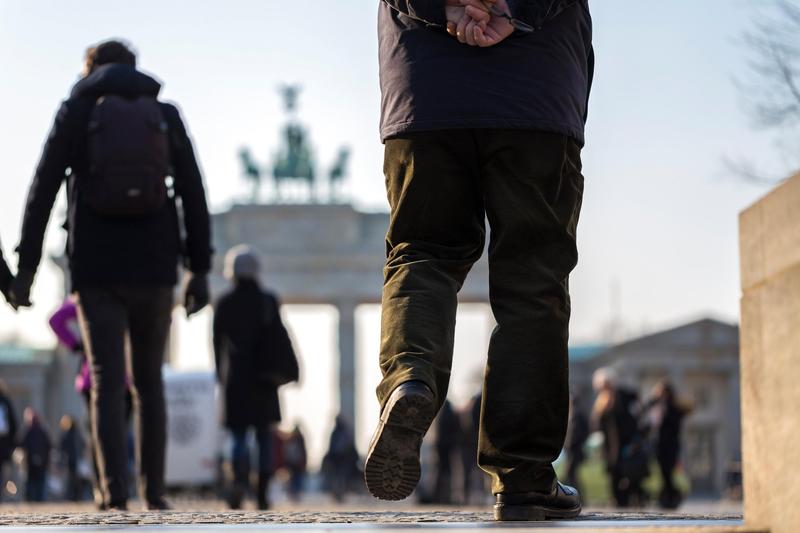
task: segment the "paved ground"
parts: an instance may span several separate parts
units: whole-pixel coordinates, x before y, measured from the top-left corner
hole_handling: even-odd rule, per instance
[[[286,504],[271,512],[240,511],[234,512],[225,510],[223,502],[212,500],[175,501],[177,510],[159,513],[141,511],[98,513],[88,504],[0,505],[0,533],[64,530],[83,531],[165,531],[180,533],[185,531],[262,530],[271,532],[302,531],[306,533],[335,532],[344,530],[398,532],[412,530],[416,532],[445,530],[449,533],[456,533],[478,529],[513,529],[520,532],[558,529],[559,532],[596,530],[633,532],[645,527],[658,527],[661,531],[674,532],[693,531],[698,527],[707,532],[741,531],[741,514],[734,512],[677,513],[637,512],[622,513],[589,509],[577,521],[540,524],[498,524],[493,522],[488,509],[418,508],[411,506],[386,506],[382,508],[357,502],[337,507],[334,512],[329,503],[313,502],[291,506]]]

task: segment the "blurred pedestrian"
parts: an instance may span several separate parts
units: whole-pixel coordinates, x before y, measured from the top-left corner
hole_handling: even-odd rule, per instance
[[[478,463],[491,476],[496,520],[538,520],[576,517],[582,510],[578,491],[559,482],[552,464],[561,453],[568,419],[568,338],[570,311],[569,277],[578,260],[576,238],[583,193],[581,154],[594,61],[589,0],[382,0],[378,12],[381,113],[380,136],[385,145],[383,166],[390,212],[386,243],[379,363],[383,378],[377,389],[380,419],[369,448],[365,469],[367,488],[377,499],[401,500],[413,493],[420,476],[420,445],[446,398],[451,374],[458,295],[470,270],[486,249],[486,220],[491,229],[488,253],[490,302],[497,325],[491,336],[485,374]]]
[[[304,436],[298,423],[287,437],[284,444],[284,462],[289,474],[288,493],[291,500],[295,502],[299,501],[303,492],[307,465],[307,451]]]
[[[631,505],[643,506],[647,501],[641,483],[649,474],[649,458],[640,426],[641,407],[637,393],[618,385],[616,373],[611,368],[601,368],[594,373],[593,384],[597,396],[592,413],[592,425],[604,435],[603,448],[607,471],[610,477],[611,491],[618,507],[627,507]]]
[[[482,394],[478,392],[470,401],[462,414],[462,423],[464,438],[461,448],[463,479],[463,504],[470,504],[473,500],[473,493],[479,491],[483,494],[484,488],[483,484],[484,474],[477,465],[476,459],[478,452],[478,448],[481,402]]]
[[[334,427],[330,436],[328,450],[323,460],[323,469],[327,487],[336,502],[342,502],[345,496],[352,488],[356,479],[361,476],[358,466],[359,458],[355,443],[353,430],[347,420],[341,414],[336,417]]]
[[[47,474],[50,464],[50,455],[52,447],[52,441],[35,410],[28,406],[24,412],[24,432],[21,442],[21,446],[24,450],[27,469],[26,492],[25,497],[28,502],[42,502],[46,500]]]
[[[584,448],[590,434],[588,417],[579,398],[573,395],[570,399],[570,413],[564,447],[566,455],[566,482],[570,485],[581,491],[580,483],[578,477],[578,469],[585,459]]]
[[[655,453],[662,479],[662,487],[658,498],[660,506],[666,509],[674,509],[678,508],[683,498],[674,481],[674,471],[680,457],[681,445],[681,429],[684,418],[692,411],[691,406],[681,402],[676,397],[673,385],[667,380],[662,380],[654,388],[650,399],[647,404],[655,438]]]
[[[86,420],[88,428],[88,434],[92,435],[91,418],[91,386],[92,382],[91,369],[82,338],[78,316],[77,296],[73,294],[68,296],[59,308],[50,317],[49,324],[59,342],[63,346],[79,359],[80,363],[74,381],[76,391],[84,401],[87,415]],[[93,490],[95,503],[101,511],[106,505],[101,487],[100,474],[95,447],[91,438],[89,444],[94,477],[93,482]],[[126,373],[125,422],[126,432],[130,424],[133,402],[130,376]]]
[[[258,446],[258,479],[256,493],[259,510],[269,508],[268,492],[272,468],[272,428],[281,418],[278,391],[279,386],[298,379],[297,362],[291,342],[280,315],[280,305],[276,296],[262,288],[259,281],[260,264],[257,256],[251,248],[241,245],[231,249],[225,257],[225,274],[234,286],[220,298],[215,307],[213,323],[213,340],[217,379],[223,389],[224,407],[224,424],[231,432],[233,439],[232,455],[234,482],[228,501],[232,509],[240,508],[249,484],[250,469],[247,436],[250,429],[254,430]]]
[[[13,279],[13,275],[10,270],[4,258],[2,250],[2,246],[0,243],[0,292],[7,301],[9,296],[8,291]],[[0,473],[0,479],[2,476]]]
[[[17,423],[17,419],[14,406],[8,392],[5,382],[0,378],[0,500],[2,500],[3,489],[5,485],[4,474],[6,463],[10,461],[13,452],[16,447]]]
[[[84,454],[85,443],[82,435],[73,417],[64,414],[59,422],[61,432],[59,446],[62,471],[66,474],[66,480],[65,497],[71,501],[80,501],[82,498],[82,490],[83,484],[79,472],[79,463]]]
[[[435,445],[437,461],[436,478],[434,493],[434,502],[440,504],[452,504],[453,484],[453,457],[463,440],[462,429],[458,417],[449,400],[445,400],[435,420]]]
[[[188,316],[200,311],[208,301],[207,273],[211,265],[210,224],[202,178],[183,122],[176,106],[158,101],[161,83],[136,68],[136,55],[127,44],[113,39],[88,48],[82,76],[58,111],[27,196],[19,247],[19,271],[8,293],[13,307],[30,306],[30,292],[42,253],[42,244],[50,212],[63,181],[67,183],[67,251],[72,290],[77,294],[79,317],[92,372],[92,411],[93,437],[96,441],[105,503],[109,508],[126,509],[128,497],[128,446],[125,420],[126,376],[126,346],[129,346],[137,417],[140,484],[147,509],[158,510],[170,507],[164,499],[164,469],[166,438],[166,411],[161,370],[172,316],[173,296],[180,262],[185,268],[183,299]]]

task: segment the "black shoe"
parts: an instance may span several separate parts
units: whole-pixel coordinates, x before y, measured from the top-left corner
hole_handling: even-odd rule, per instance
[[[127,500],[119,500],[117,501],[112,501],[108,503],[105,509],[109,511],[127,512]]]
[[[242,502],[245,495],[245,489],[238,485],[234,485],[229,493],[227,502],[231,510],[237,510],[241,509]]]
[[[163,498],[156,499],[147,501],[146,506],[147,510],[152,511],[167,511],[172,510],[172,506]]]
[[[420,449],[423,437],[430,426],[436,413],[436,403],[432,391],[421,381],[409,381],[398,386],[389,397],[370,445],[366,461],[364,475],[368,490],[374,497],[384,500],[402,500],[412,493],[420,478]]]
[[[551,494],[533,493],[500,493],[496,495],[496,503],[494,507],[494,519],[500,521],[539,521],[551,519],[567,519],[577,517],[581,511],[581,500],[578,491],[572,487],[557,482],[555,489]]]

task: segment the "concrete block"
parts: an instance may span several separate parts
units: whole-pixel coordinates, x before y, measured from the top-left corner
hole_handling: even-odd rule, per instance
[[[747,527],[767,529],[776,533],[800,532],[800,479],[793,467],[800,463],[800,311],[800,189],[800,174],[786,182],[740,215],[741,264],[743,293],[741,303],[741,378],[743,458],[745,501],[745,523]]]

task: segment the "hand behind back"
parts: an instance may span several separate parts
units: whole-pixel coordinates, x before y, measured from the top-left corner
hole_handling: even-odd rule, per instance
[[[514,28],[506,18],[492,14],[489,9],[493,6],[506,14],[509,10],[506,0],[446,0],[445,8],[447,21],[447,31],[462,43],[472,46],[486,47],[493,46],[503,41],[514,32]]]

